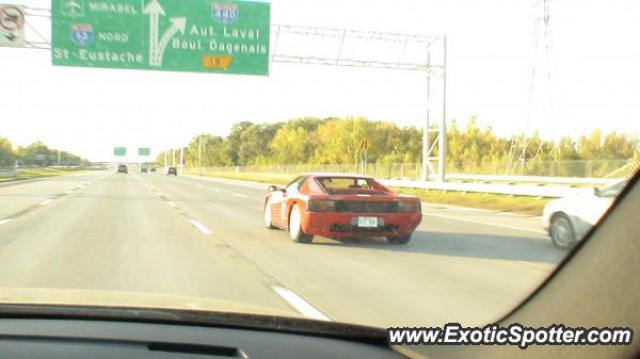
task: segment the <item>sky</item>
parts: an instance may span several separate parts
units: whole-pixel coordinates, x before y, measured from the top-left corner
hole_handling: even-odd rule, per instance
[[[481,126],[491,126],[499,135],[508,136],[519,131],[531,134],[536,131],[548,139],[566,135],[577,136],[599,128],[606,132],[615,131],[640,136],[640,40],[640,2],[633,0],[549,0],[548,42],[544,41],[540,24],[541,1],[489,0],[273,0],[271,8],[271,23],[420,34],[447,34],[446,118],[462,124],[474,115]],[[130,153],[137,147],[150,147],[154,153],[169,147],[185,146],[194,135],[206,132],[225,136],[233,124],[240,121],[271,123],[299,117],[359,116],[396,123],[400,126],[423,126],[426,115],[426,75],[422,72],[271,63],[269,77],[62,67],[51,66],[51,53],[45,50],[0,48],[0,136],[8,137],[14,145],[24,145],[37,140],[95,161],[112,161],[113,146],[128,146]],[[20,4],[38,8],[50,8],[49,1],[23,0]],[[33,20],[32,25],[48,37],[49,22]],[[435,95],[432,121],[441,115],[436,108],[442,99]],[[368,50],[362,44],[345,50],[356,53]],[[305,43],[289,42],[291,51],[304,48]],[[435,85],[434,94],[443,93]]]

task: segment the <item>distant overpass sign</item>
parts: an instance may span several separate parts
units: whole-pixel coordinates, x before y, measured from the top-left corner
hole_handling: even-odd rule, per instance
[[[138,156],[150,156],[151,152],[150,148],[138,148]]]
[[[126,147],[115,147],[114,150],[114,155],[117,156],[126,156]]]
[[[226,0],[59,0],[52,3],[52,61],[54,65],[202,72],[259,75],[268,75],[269,66],[270,4],[262,1]]]

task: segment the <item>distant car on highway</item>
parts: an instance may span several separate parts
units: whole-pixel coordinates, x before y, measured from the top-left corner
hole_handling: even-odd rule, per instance
[[[547,203],[543,211],[542,220],[543,228],[549,235],[553,243],[557,246],[563,248],[571,248],[593,227],[606,212],[625,186],[628,181],[619,181],[600,189],[594,188],[577,195],[557,199]]]
[[[356,175],[314,173],[299,176],[285,187],[270,186],[264,202],[264,223],[267,228],[281,228],[289,231],[290,237],[294,242],[310,243],[315,235],[333,238],[385,237],[392,244],[405,244],[409,242],[414,231],[422,219],[420,200],[414,196],[396,194],[372,178]]]
[[[169,167],[167,171],[167,175],[172,175],[177,176],[177,168],[175,167]]]
[[[145,166],[144,165],[141,169],[141,173],[148,173],[148,168]]]
[[[151,172],[156,172],[156,168],[155,167],[151,167]]]
[[[128,167],[125,165],[119,165],[117,171],[117,173],[123,173],[128,174]]]

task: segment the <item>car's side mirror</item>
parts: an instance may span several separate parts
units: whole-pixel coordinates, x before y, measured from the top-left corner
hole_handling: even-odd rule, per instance
[[[269,185],[268,187],[268,191],[271,192],[279,191],[284,192],[285,192],[285,189],[277,186],[275,185]]]

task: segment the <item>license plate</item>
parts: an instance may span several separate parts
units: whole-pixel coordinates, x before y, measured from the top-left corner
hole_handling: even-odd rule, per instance
[[[378,218],[376,217],[358,217],[357,220],[357,227],[373,228],[378,226]]]

